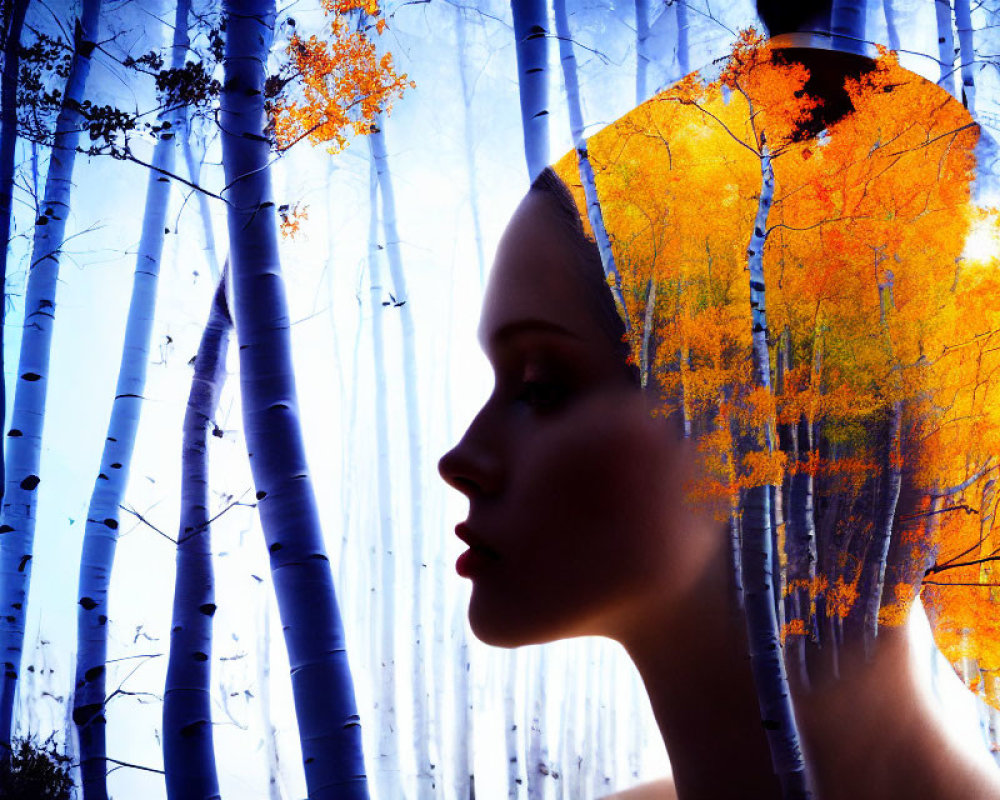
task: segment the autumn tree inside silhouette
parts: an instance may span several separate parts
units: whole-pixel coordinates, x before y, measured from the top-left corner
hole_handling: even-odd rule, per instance
[[[940,647],[973,686],[997,703],[997,630],[984,620],[995,619],[997,542],[994,527],[997,416],[995,277],[991,269],[967,267],[962,250],[974,216],[970,196],[978,128],[960,102],[902,67],[888,51],[847,77],[839,94],[809,93],[810,67],[747,31],[714,77],[691,75],[588,140],[603,216],[610,232],[628,317],[632,358],[650,370],[663,394],[663,414],[675,415],[698,444],[704,477],[688,489],[694,501],[713,504],[720,520],[732,519],[734,549],[747,547],[749,527],[761,518],[776,552],[772,562],[776,611],[790,666],[807,682],[805,648],[820,648],[832,670],[846,642],[874,648],[880,626],[901,624],[921,588]],[[587,214],[575,153],[569,153],[556,168],[573,191],[586,226]]]

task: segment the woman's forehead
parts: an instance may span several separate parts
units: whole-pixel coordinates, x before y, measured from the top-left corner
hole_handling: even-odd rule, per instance
[[[480,343],[485,347],[502,331],[525,321],[536,321],[563,329],[578,338],[588,340],[599,338],[600,329],[585,300],[580,278],[581,265],[575,263],[575,255],[567,240],[566,232],[560,228],[566,224],[553,211],[545,194],[530,191],[518,207],[501,238],[485,294],[479,330]]]

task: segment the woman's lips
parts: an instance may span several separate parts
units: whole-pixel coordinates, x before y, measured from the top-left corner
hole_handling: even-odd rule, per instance
[[[471,578],[489,568],[489,565],[499,560],[499,554],[479,541],[478,536],[471,531],[465,523],[461,523],[455,527],[456,535],[464,542],[469,545],[469,549],[458,557],[455,567],[458,574],[463,577]]]
[[[455,567],[456,571],[461,577],[472,578],[479,574],[484,570],[497,561],[496,556],[487,551],[480,548],[470,548],[460,555],[456,561]]]

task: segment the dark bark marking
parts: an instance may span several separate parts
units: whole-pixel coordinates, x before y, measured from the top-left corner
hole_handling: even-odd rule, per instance
[[[205,720],[199,720],[180,727],[179,731],[181,738],[191,738],[197,735],[199,730],[207,724]]]
[[[104,724],[106,720],[101,712],[102,704],[87,704],[73,709],[73,721],[78,726],[83,726],[89,724]]]

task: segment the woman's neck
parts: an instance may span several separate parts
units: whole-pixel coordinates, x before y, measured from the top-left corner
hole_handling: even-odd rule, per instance
[[[874,658],[866,661],[860,653],[841,652],[839,678],[816,676],[811,689],[793,688],[799,731],[816,800],[881,800],[889,796],[973,800],[1000,799],[1000,774],[985,755],[978,759],[951,736],[914,666],[910,629],[902,628],[882,630]],[[679,800],[782,797],[763,730],[750,668],[744,619],[731,608],[728,570],[722,568],[706,577],[705,585],[692,589],[690,601],[677,611],[667,611],[620,638],[643,679],[670,759]]]
[[[671,763],[677,795],[682,800],[705,798],[781,798],[780,787],[774,774],[749,665],[745,623],[729,601],[731,589],[728,571],[724,567],[708,571],[702,585],[691,588],[691,601],[655,619],[646,617],[641,627],[620,638],[643,679]]]
[[[964,798],[974,800],[1000,797],[1000,775],[984,753],[978,758],[952,736],[915,665],[911,627],[881,629],[873,657],[865,660],[860,648],[840,654],[840,677],[814,676],[812,689],[795,691],[797,721],[814,783],[822,800],[865,800],[889,797]]]

